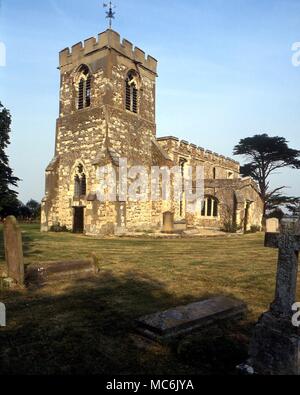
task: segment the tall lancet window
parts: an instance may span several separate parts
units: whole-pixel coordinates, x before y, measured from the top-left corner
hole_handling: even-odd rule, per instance
[[[80,188],[81,190],[80,183],[80,179],[79,175],[76,175],[74,179],[74,197],[78,197],[79,198],[81,194],[80,193]]]
[[[74,196],[75,198],[79,198],[86,195],[87,191],[87,185],[86,176],[84,172],[84,169],[82,164],[79,164],[76,169],[76,171],[74,179]]]
[[[84,65],[79,69],[79,73],[78,94],[78,101],[77,106],[79,110],[85,108],[90,107],[91,103],[91,75],[89,69],[86,65]]]
[[[136,113],[138,112],[138,74],[134,71],[130,71],[127,76],[126,81],[126,110]]]

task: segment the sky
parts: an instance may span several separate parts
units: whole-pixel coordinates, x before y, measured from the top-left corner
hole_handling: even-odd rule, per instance
[[[157,124],[158,136],[175,136],[227,156],[232,156],[234,146],[243,138],[259,133],[285,137],[293,148],[300,150],[300,68],[292,65],[292,45],[300,40],[300,0],[116,0],[116,19],[113,25],[114,30],[159,61],[157,88]],[[0,67],[0,100],[11,112],[13,121],[12,126],[11,145],[9,149],[10,161],[16,175],[23,180],[19,184],[20,199],[25,202],[31,199],[42,200],[44,193],[44,170],[54,155],[55,123],[58,116],[59,90],[58,51],[106,30],[107,23],[101,1],[97,0],[0,0],[0,42],[4,43],[6,50],[6,67]],[[273,187],[287,185],[286,194],[300,196],[299,170],[285,170],[271,178]]]

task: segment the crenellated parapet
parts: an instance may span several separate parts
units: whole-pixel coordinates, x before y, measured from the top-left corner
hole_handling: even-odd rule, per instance
[[[137,64],[156,74],[157,72],[157,60],[150,55],[146,56],[145,52],[137,47],[134,47],[132,43],[125,39],[121,40],[120,35],[114,31],[109,29],[99,34],[97,39],[94,37],[88,39],[83,42],[79,42],[70,48],[66,48],[60,52],[59,60],[60,68],[73,64],[85,63],[85,58],[94,53],[100,51],[107,49],[112,49],[121,55],[128,58]]]
[[[240,172],[240,163],[234,160],[233,159],[203,148],[184,140],[181,140],[172,136],[167,137],[157,138],[157,140],[167,151],[172,150],[170,151],[176,152],[183,155],[187,155],[193,158],[198,160],[210,162],[215,164],[221,166],[232,169],[236,172]]]

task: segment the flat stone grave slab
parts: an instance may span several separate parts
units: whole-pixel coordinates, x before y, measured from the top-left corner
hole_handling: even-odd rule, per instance
[[[75,279],[81,279],[91,277],[97,274],[98,270],[93,260],[67,261],[43,262],[29,265],[26,269],[25,275],[26,285],[44,285],[52,283],[62,282]]]
[[[139,333],[153,340],[165,340],[183,334],[188,334],[195,330],[213,325],[215,323],[229,319],[240,319],[247,313],[247,306],[244,302],[223,296],[213,298],[179,307],[166,311],[143,317],[136,321],[136,326]]]

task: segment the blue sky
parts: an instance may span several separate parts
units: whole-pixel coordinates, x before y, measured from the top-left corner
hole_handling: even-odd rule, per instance
[[[264,132],[286,137],[293,148],[300,149],[300,69],[292,65],[292,44],[300,40],[300,0],[117,0],[117,18],[113,26],[121,35],[159,60],[159,76],[157,88],[157,114],[158,136],[173,135],[230,157],[234,146],[241,138]],[[9,151],[15,174],[23,180],[20,184],[20,198],[25,201],[31,198],[41,200],[44,192],[44,169],[53,156],[54,149],[55,121],[58,115],[58,93],[59,87],[58,52],[62,49],[104,31],[107,26],[101,2],[97,0],[25,0],[2,0],[0,15],[0,41],[5,43],[7,50],[7,67],[0,67],[0,101],[11,110],[13,118],[12,144]],[[299,171],[287,170],[273,177],[273,186],[287,185],[289,194],[300,195]]]

